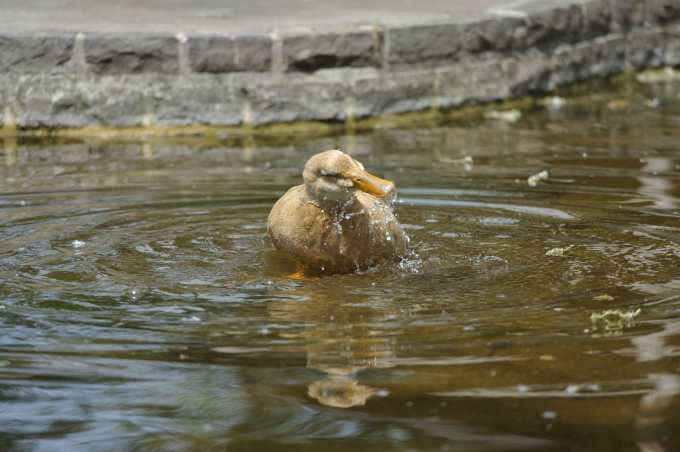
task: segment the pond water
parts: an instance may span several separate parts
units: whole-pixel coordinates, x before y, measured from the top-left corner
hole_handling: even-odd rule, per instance
[[[16,451],[543,451],[680,451],[680,85],[641,84],[633,80],[613,86],[588,89],[523,110],[520,118],[470,120],[425,128],[393,129],[334,136],[282,139],[246,138],[210,147],[179,141],[57,142],[5,138],[0,180],[0,449]],[[348,274],[332,274],[306,269],[274,250],[266,231],[267,216],[274,202],[290,187],[300,183],[303,165],[312,154],[336,147],[352,155],[372,173],[397,183],[396,214],[410,237],[410,255],[400,263]]]

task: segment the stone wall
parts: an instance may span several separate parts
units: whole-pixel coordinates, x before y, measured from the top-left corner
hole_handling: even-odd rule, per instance
[[[410,23],[360,25],[335,29],[281,30],[267,34],[86,35],[81,33],[24,34],[0,32],[0,119],[6,131],[15,128],[110,126],[114,127],[210,125],[221,126],[253,126],[300,121],[352,121],[363,118],[425,110],[449,109],[469,104],[495,101],[552,89],[557,85],[632,70],[669,65],[680,65],[680,0],[538,0],[494,9],[483,16]]]

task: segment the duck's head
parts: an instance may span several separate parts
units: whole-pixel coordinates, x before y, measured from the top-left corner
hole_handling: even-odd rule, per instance
[[[336,202],[348,199],[356,190],[360,190],[380,198],[387,196],[395,188],[393,183],[370,174],[365,171],[363,165],[348,155],[338,150],[330,150],[316,155],[309,159],[305,166],[303,176],[308,193],[319,201],[324,202]]]

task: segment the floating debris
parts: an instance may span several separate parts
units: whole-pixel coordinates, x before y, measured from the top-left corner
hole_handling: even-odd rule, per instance
[[[454,164],[458,165],[461,164],[472,164],[474,161],[472,156],[463,156],[465,157],[457,158],[442,157],[437,160],[441,163]]]
[[[472,156],[466,156],[459,158],[452,158],[442,157],[438,159],[439,164],[440,163],[459,165],[463,165],[466,171],[470,171],[473,166],[474,160]]]
[[[636,78],[640,83],[649,84],[680,81],[680,71],[674,69],[670,67],[666,67],[662,69],[650,69],[642,72],[636,75]]]
[[[601,301],[609,301],[613,300],[613,297],[609,295],[601,295],[594,297],[594,300]]]
[[[559,248],[557,247],[552,249],[547,252],[546,251],[546,256],[563,256],[566,251],[570,250],[573,246],[574,245],[570,245],[568,246],[563,248]]]
[[[534,187],[538,185],[539,182],[543,180],[543,181],[548,179],[549,174],[547,170],[543,170],[531,176],[527,179],[527,182],[530,187]]]
[[[83,246],[87,243],[86,242],[79,240],[74,240],[72,243],[72,245],[76,248],[78,248]]]
[[[618,309],[605,311],[599,314],[593,313],[590,318],[593,325],[593,331],[597,331],[597,324],[603,321],[605,333],[603,334],[593,334],[592,337],[602,337],[621,336],[623,328],[630,327],[630,323],[636,316],[640,314],[641,309],[636,309],[638,310],[625,312]]]
[[[520,119],[522,115],[522,111],[515,109],[504,111],[498,111],[494,110],[490,111],[484,113],[484,117],[488,119],[496,119],[504,121],[510,123],[516,123]]]
[[[641,309],[638,308],[637,310],[633,311],[624,312],[618,309],[616,310],[609,310],[605,311],[600,314],[593,313],[591,316],[591,321],[604,320],[625,320],[629,322],[641,312]]]
[[[212,347],[211,350],[218,353],[231,354],[249,354],[262,353],[272,351],[267,347],[251,347],[229,346],[222,346],[220,347]]]
[[[564,106],[568,103],[567,99],[557,96],[553,96],[551,97],[547,97],[539,100],[538,103],[541,105],[551,108],[560,108]]]
[[[607,103],[607,107],[609,110],[613,110],[613,111],[626,109],[629,105],[628,101],[623,99],[619,99],[617,100],[613,100]]]

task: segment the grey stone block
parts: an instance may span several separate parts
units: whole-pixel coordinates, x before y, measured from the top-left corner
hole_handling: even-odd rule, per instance
[[[438,96],[438,103],[440,108],[445,109],[467,104],[496,101],[503,98],[504,92],[501,62],[499,58],[474,61],[464,61],[456,63],[451,67],[437,69],[435,73],[439,83]]]
[[[645,0],[611,0],[613,27],[614,31],[626,30],[634,26],[643,25],[646,19],[645,8]]]
[[[512,96],[511,97],[524,95],[534,91],[545,91],[552,88],[550,84],[551,64],[549,56],[542,52],[536,49],[531,49],[525,54],[515,57],[507,58],[502,61],[502,67],[505,85],[505,97]]]
[[[142,117],[141,90],[142,83],[130,82],[121,79],[98,77],[83,81],[68,75],[37,75],[22,77],[18,80],[13,102],[18,126],[23,128],[50,127],[82,127],[90,125],[106,125],[119,127],[139,126]]]
[[[292,71],[311,72],[321,69],[343,67],[379,66],[381,62],[381,51],[382,45],[381,38],[371,30],[355,30],[342,33],[309,33],[287,34],[281,35],[284,71]]]
[[[592,44],[589,42],[573,44],[566,44],[559,46],[554,50],[551,56],[551,64],[552,68],[551,79],[551,85],[567,84],[586,79],[590,76],[590,69],[592,58]]]
[[[401,65],[419,63],[440,63],[455,60],[460,56],[463,44],[465,24],[457,22],[440,22],[442,23],[404,25],[390,28],[386,32],[386,46],[388,53],[387,59],[390,65]]]
[[[665,54],[664,61],[666,65],[671,66],[680,66],[680,24],[678,24],[669,29],[668,39]]]
[[[620,34],[611,34],[594,40],[571,45],[567,44],[557,47],[551,57],[552,67],[551,84],[564,84],[584,80],[590,77],[611,75],[623,71],[626,63],[626,49],[625,38]]]
[[[647,21],[652,24],[665,24],[680,19],[680,0],[647,0]]]
[[[611,22],[612,18],[611,11],[611,0],[584,0],[582,5],[583,15],[583,25],[584,37],[594,37],[608,34],[611,30]]]
[[[475,53],[490,51],[496,51],[519,50],[524,47],[524,42],[527,31],[524,19],[515,17],[500,16],[475,17],[464,25],[464,39],[463,48],[466,52]]]
[[[1,33],[0,38],[0,72],[9,72],[29,74],[44,73],[59,73],[68,71],[73,52],[75,34],[57,34],[53,35],[18,33]]]
[[[431,108],[434,95],[434,75],[429,69],[396,73],[388,73],[376,71],[366,71],[356,74],[354,80],[355,116],[359,118],[426,110]]]
[[[5,85],[5,81],[0,78],[0,128],[1,130],[4,124],[4,112],[7,102],[7,100],[5,92],[6,88]]]
[[[191,69],[196,72],[210,72],[215,73],[237,71],[267,71],[271,69],[272,55],[272,40],[269,35],[256,35],[223,36],[213,35],[192,35],[188,37],[189,55]]]
[[[659,28],[655,29],[642,29],[630,31],[627,35],[626,40],[626,67],[636,70],[653,67],[658,67],[664,64],[666,49],[666,32],[662,29]]]
[[[179,66],[178,56],[179,56],[178,42],[175,36],[142,36],[120,35],[86,35],[84,43],[86,63],[89,65],[89,69],[98,74],[120,74],[145,72],[166,73],[177,73]]]
[[[554,0],[538,0],[516,6],[515,10],[526,14],[527,27],[526,46],[539,46],[559,42],[573,42],[580,39],[583,31],[582,22],[582,11],[581,4],[574,1]]]
[[[281,76],[264,78],[260,81],[252,81],[243,85],[252,113],[253,126],[270,123],[281,123],[299,121],[344,121],[346,117],[346,101],[349,95],[347,83],[343,80],[314,76],[302,76],[295,74],[282,74]]]
[[[243,95],[239,87],[212,75],[194,75],[187,77],[173,78],[164,83],[155,83],[153,87],[153,102],[154,124],[183,126],[199,124],[219,126],[241,124],[243,120],[245,103]]]
[[[618,73],[624,70],[626,62],[626,43],[623,34],[614,33],[609,35],[597,38],[593,42],[591,48],[591,59],[590,68],[591,76],[606,76]]]

